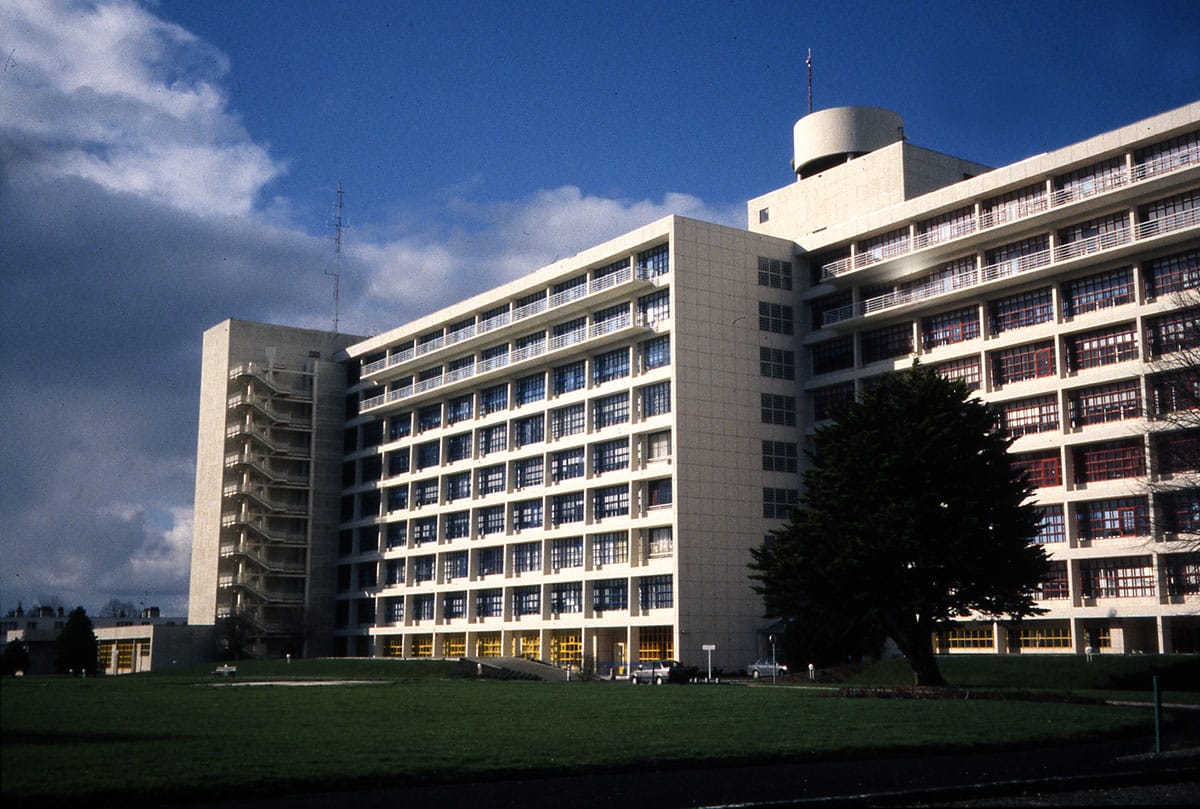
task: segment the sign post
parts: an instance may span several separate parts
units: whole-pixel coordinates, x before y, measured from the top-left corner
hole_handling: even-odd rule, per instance
[[[706,682],[711,682],[712,676],[712,671],[711,656],[712,652],[716,650],[716,644],[702,644],[702,650],[706,652],[708,660]]]

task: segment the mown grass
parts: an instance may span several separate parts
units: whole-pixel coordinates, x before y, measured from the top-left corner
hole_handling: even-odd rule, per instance
[[[49,678],[8,679],[0,683],[0,729],[3,735],[0,782],[7,805],[70,806],[103,803],[168,802],[237,795],[541,773],[566,769],[573,771],[925,750],[1014,746],[1148,731],[1153,719],[1146,709],[1076,704],[942,700],[831,699],[825,691],[791,688],[720,686],[635,688],[623,683],[552,683],[447,679],[449,664],[387,661],[295,661],[240,664],[236,682],[308,678],[377,680],[368,684],[301,687],[214,685],[210,666],[188,672],[88,680]]]

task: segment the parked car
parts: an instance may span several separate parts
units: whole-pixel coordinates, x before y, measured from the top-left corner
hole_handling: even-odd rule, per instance
[[[761,658],[746,667],[746,671],[749,676],[755,679],[762,677],[781,677],[787,675],[788,669],[786,665],[779,663],[768,658]]]
[[[699,670],[694,666],[686,666],[678,661],[670,660],[663,660],[639,664],[631,673],[630,680],[633,684],[643,684],[686,683],[698,676]]]

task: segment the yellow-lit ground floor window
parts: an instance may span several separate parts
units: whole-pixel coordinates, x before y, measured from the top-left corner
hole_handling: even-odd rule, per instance
[[[460,658],[466,656],[466,641],[465,634],[459,633],[445,635],[444,644],[443,656],[447,657]]]
[[[666,626],[659,627],[642,627],[639,633],[639,661],[665,660],[674,658],[673,639],[672,627]]]
[[[119,641],[117,644],[117,670],[131,670],[133,661],[134,649],[135,645],[133,641]]]
[[[1072,647],[1070,627],[1068,622],[1049,621],[1034,623],[1024,623],[1020,625],[1018,633],[1018,642],[1021,649],[1053,648],[1059,649]]]
[[[397,636],[393,636],[385,638],[383,649],[383,653],[385,657],[402,657],[404,653],[404,641],[403,637]]]
[[[951,650],[984,649],[992,649],[994,644],[992,624],[957,624],[952,626],[946,634],[946,640],[947,648]]]
[[[101,641],[98,647],[98,668],[101,672],[107,670],[111,663],[112,659],[112,654],[114,643],[110,641]]]
[[[416,658],[431,658],[433,654],[433,638],[432,634],[420,634],[412,636],[412,656]]]
[[[476,643],[476,655],[482,657],[498,657],[502,656],[503,649],[501,637],[499,633],[487,633],[489,634],[478,635]]]
[[[574,632],[556,632],[551,635],[551,662],[557,665],[580,665],[582,661],[582,643],[580,635]]]
[[[1106,624],[1099,625],[1093,624],[1084,624],[1083,629],[1083,636],[1088,645],[1098,649],[1111,649],[1112,645],[1111,628]]]
[[[535,660],[540,659],[540,642],[538,634],[535,631],[530,633],[514,633],[511,639],[512,649],[512,656]]]

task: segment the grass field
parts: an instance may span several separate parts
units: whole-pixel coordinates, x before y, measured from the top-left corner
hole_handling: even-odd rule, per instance
[[[623,683],[549,683],[452,679],[449,664],[391,661],[300,661],[239,664],[237,683],[291,679],[352,679],[373,681],[357,684],[296,687],[215,684],[209,667],[190,671],[101,679],[21,678],[0,682],[0,729],[3,735],[0,782],[6,805],[55,806],[180,800],[268,792],[409,783],[465,777],[728,761],[752,761],[921,749],[956,749],[1040,743],[1150,730],[1153,716],[1144,708],[1018,701],[845,699],[822,689],[722,686],[635,688]]]

